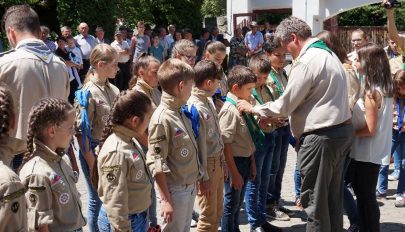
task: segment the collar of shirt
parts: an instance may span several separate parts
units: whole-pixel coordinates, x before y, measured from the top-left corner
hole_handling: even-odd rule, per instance
[[[304,45],[300,51],[300,52],[297,58],[293,60],[293,63],[295,63],[299,62],[300,57],[304,55],[308,49],[309,46],[320,39],[316,38],[312,38],[308,40]]]
[[[141,78],[138,78],[137,81],[137,85],[146,92],[149,92],[153,90],[155,88],[153,88],[148,84]]]
[[[196,87],[193,87],[191,95],[195,96],[199,99],[204,102],[208,102],[208,97],[211,97],[212,95],[213,94],[208,91],[204,90],[203,90]]]
[[[0,141],[0,160],[8,166],[11,167],[11,163],[13,158],[15,155],[23,153],[26,149],[26,141],[12,137],[4,136]]]
[[[113,130],[115,134],[126,142],[129,143],[131,142],[134,137],[135,139],[140,136],[138,134],[138,133],[124,126],[119,125],[115,125],[117,126],[114,126]]]
[[[18,42],[15,48],[16,49],[17,49],[23,44],[36,42],[34,43],[41,43],[45,44],[42,40],[34,38],[27,38],[29,39],[20,40],[22,41]]]
[[[181,101],[179,98],[175,97],[164,91],[163,91],[161,99],[161,105],[162,105],[174,111],[179,112],[181,106],[185,104],[185,102]]]
[[[104,88],[109,87],[109,83],[108,79],[104,82],[100,80],[94,76],[90,76],[90,81],[94,84],[101,88],[104,92],[105,90],[106,89]]]
[[[34,142],[33,147],[34,145],[34,152],[32,153],[39,153],[42,158],[58,162],[61,160],[63,153],[63,151],[59,154],[51,149],[43,143],[37,139],[34,138]]]
[[[236,103],[239,99],[237,96],[230,92],[228,92],[227,95],[227,97],[235,101]]]

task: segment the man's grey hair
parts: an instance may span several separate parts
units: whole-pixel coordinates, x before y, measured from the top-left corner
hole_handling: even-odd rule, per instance
[[[72,29],[68,26],[63,26],[63,28],[62,26],[60,30],[61,32],[62,33],[67,30],[71,30]]]
[[[301,19],[292,16],[290,17],[285,19],[278,25],[276,29],[275,36],[279,38],[282,42],[287,42],[291,41],[291,36],[293,33],[303,39],[306,39],[312,36],[312,32],[311,29],[307,23]]]

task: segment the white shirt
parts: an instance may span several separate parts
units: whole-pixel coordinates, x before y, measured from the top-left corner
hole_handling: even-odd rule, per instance
[[[121,41],[123,42],[119,43],[115,40],[115,41],[111,43],[111,46],[116,49],[118,53],[119,53],[128,49],[131,49],[126,41]],[[127,63],[130,58],[130,56],[128,55],[119,55],[118,63]]]

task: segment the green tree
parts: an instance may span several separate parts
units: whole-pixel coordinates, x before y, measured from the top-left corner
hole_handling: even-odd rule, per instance
[[[204,0],[202,5],[201,8],[201,13],[202,13],[204,17],[210,17],[221,16],[226,15],[226,0]]]
[[[378,4],[373,4],[357,8],[344,12],[339,15],[339,22],[338,22],[340,26],[386,26],[386,13],[385,8],[382,7],[380,3],[376,3]],[[401,7],[396,9],[395,19],[398,30],[405,30],[405,8]],[[405,6],[405,1],[401,0],[402,6]]]

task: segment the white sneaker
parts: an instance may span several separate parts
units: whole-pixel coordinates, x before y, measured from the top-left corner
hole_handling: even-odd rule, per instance
[[[196,227],[197,225],[197,221],[196,221],[193,219],[192,218],[190,225],[190,227]]]
[[[402,194],[395,194],[396,196],[395,197],[396,201],[400,201],[404,199],[404,195]]]

